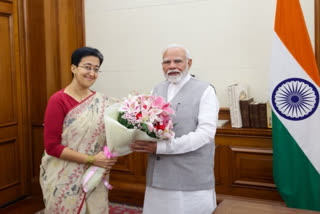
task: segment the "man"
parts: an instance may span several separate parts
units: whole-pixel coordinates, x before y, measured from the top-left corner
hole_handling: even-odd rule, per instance
[[[186,48],[178,45],[170,45],[164,50],[163,55],[162,67],[167,81],[162,82],[154,88],[153,93],[164,97],[175,111],[175,115],[173,118],[175,138],[169,141],[159,141],[155,143],[143,141],[135,141],[131,147],[134,152],[145,152],[149,153],[147,174],[147,184],[143,212],[145,214],[208,214],[213,212],[216,206],[215,186],[213,169],[214,167],[214,138],[215,134],[219,108],[219,104],[213,87],[208,83],[194,79],[189,73],[192,62],[189,52]]]

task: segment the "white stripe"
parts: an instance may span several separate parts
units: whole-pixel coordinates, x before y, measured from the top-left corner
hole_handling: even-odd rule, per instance
[[[311,116],[306,119],[298,121],[294,121],[288,120],[284,118],[275,111],[274,112],[287,129],[313,165],[320,174],[320,105],[317,109]],[[314,84],[320,95],[320,89],[297,62],[280,39],[276,33],[274,33],[272,52],[270,79],[270,99],[275,88],[281,81],[290,78],[299,78],[304,79]],[[273,110],[275,108],[272,106]]]

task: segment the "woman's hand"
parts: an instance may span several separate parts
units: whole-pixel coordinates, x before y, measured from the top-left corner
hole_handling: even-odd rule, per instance
[[[107,159],[104,153],[102,151],[98,153],[98,154],[94,156],[95,160],[93,164],[95,166],[102,167],[100,168],[105,168],[106,170],[110,170],[115,163],[116,163],[117,159],[117,157],[114,157],[110,159]]]
[[[88,160],[89,156],[86,154],[80,153],[72,150],[66,147],[62,152],[60,158],[64,160],[80,163],[84,164],[88,164]],[[107,159],[104,153],[105,152],[100,151],[97,155],[94,156],[92,165],[100,167],[110,171],[110,170],[117,160],[117,158],[115,158]]]

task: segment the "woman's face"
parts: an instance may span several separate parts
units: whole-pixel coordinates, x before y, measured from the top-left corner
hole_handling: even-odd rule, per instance
[[[74,78],[80,86],[85,88],[89,88],[93,85],[96,80],[97,79],[99,70],[100,64],[99,58],[94,56],[87,56],[82,58],[78,66],[72,65],[72,71],[74,74]]]

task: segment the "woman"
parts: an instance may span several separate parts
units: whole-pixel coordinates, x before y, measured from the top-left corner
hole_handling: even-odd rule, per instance
[[[106,145],[106,140],[103,119],[104,110],[108,104],[108,99],[104,96],[89,89],[94,83],[98,76],[99,69],[103,61],[103,55],[96,49],[84,47],[74,51],[71,58],[71,68],[73,79],[71,83],[65,88],[53,94],[48,103],[46,110],[44,124],[44,131],[45,153],[43,157],[40,172],[40,182],[43,193],[46,213],[108,213],[108,191],[102,182],[90,193],[85,193],[81,186],[81,182],[86,169],[91,165],[101,167],[106,169],[106,177],[108,177],[111,167],[116,163],[116,158],[107,159],[102,151],[104,145]]]

